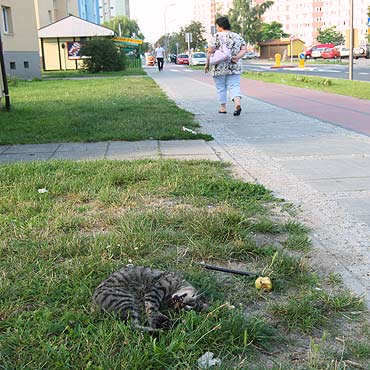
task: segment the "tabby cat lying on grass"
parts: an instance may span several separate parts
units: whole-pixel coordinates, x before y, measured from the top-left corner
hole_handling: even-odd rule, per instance
[[[180,309],[200,311],[207,306],[202,300],[198,294],[195,288],[180,276],[172,272],[164,272],[140,266],[127,266],[113,273],[97,287],[93,295],[93,301],[104,311],[118,314],[121,319],[126,321],[131,319],[135,328],[145,331],[154,332],[163,329],[170,329],[171,325],[170,319],[160,311],[171,309]]]

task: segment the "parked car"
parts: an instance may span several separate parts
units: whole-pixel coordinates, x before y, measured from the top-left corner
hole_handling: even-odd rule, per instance
[[[336,48],[335,49],[339,52],[340,56],[340,58],[348,58],[350,53],[350,49],[345,47],[344,45],[338,45],[334,47]]]
[[[203,52],[196,52],[191,55],[189,60],[189,64],[194,66],[197,65],[205,65],[206,63],[206,54]]]
[[[329,43],[325,44],[318,44],[313,46],[305,52],[305,59],[308,59],[313,58],[312,54],[315,50],[323,48],[333,48],[335,44]],[[320,53],[320,55],[319,58],[321,55]]]
[[[322,58],[322,54],[326,48],[324,47],[321,48],[317,48],[314,50],[313,50],[311,55],[312,59]]]
[[[176,60],[176,64],[180,64],[182,65],[184,64],[189,65],[189,55],[187,54],[178,54]]]
[[[257,53],[253,52],[248,52],[241,58],[244,59],[255,59],[259,58],[259,55]]]
[[[324,59],[335,59],[340,58],[340,51],[335,48],[327,48],[321,53],[321,57]]]
[[[357,59],[362,57],[363,58],[369,59],[370,57],[370,45],[360,45],[359,47],[354,49],[353,54],[354,58]]]

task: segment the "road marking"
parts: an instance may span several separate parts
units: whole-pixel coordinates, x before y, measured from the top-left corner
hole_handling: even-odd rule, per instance
[[[180,70],[174,69],[170,69],[170,71],[175,72],[180,72]]]
[[[369,73],[361,73],[360,71],[359,75],[369,75]]]
[[[195,71],[188,69],[184,69],[185,72],[188,72],[193,73]]]

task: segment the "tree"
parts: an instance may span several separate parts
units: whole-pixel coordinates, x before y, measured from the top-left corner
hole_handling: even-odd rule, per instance
[[[341,32],[336,31],[336,26],[332,26],[324,30],[318,28],[318,32],[317,41],[320,43],[324,44],[328,43],[332,43],[335,45],[339,45],[344,44],[345,40],[344,36],[340,33]]]
[[[135,37],[140,39],[144,39],[144,37],[141,33],[140,29],[136,21],[130,19],[125,16],[116,16],[116,17],[109,21],[103,23],[102,25],[105,27],[112,29],[115,33],[115,34],[119,36],[120,34],[120,29],[121,31],[121,35],[124,37]]]
[[[233,5],[229,12],[229,18],[231,25],[233,31],[241,34],[246,41],[251,44],[254,44],[261,40],[262,26],[262,16],[268,8],[272,6],[273,1],[266,1],[260,4],[253,6],[252,0],[234,0]]]
[[[190,44],[190,48],[197,50],[203,50],[207,42],[203,35],[205,33],[205,29],[201,23],[201,22],[192,21],[190,24],[180,29],[180,32],[171,34],[166,37],[166,39],[164,35],[159,38],[156,43],[161,45],[167,44],[167,38],[169,47],[168,49],[169,53],[176,53],[177,51],[176,43],[180,44],[179,45],[179,52],[181,52],[188,49],[188,45],[185,39],[185,33],[192,33],[192,41]]]
[[[83,59],[83,66],[90,72],[95,73],[102,71],[118,71],[124,69],[124,65],[123,60],[113,40],[104,38],[96,38],[87,41],[85,45],[81,49],[80,54],[89,58]]]
[[[283,31],[283,25],[280,23],[274,21],[270,23],[263,23],[262,26],[261,33],[261,37],[259,41],[264,41],[283,38],[283,37],[287,37],[290,35]]]

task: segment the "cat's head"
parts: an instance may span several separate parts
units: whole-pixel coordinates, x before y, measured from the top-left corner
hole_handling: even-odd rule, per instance
[[[209,306],[205,302],[202,295],[197,292],[194,288],[190,287],[182,288],[173,294],[171,298],[174,308],[179,309],[191,310],[200,311],[207,308]]]

